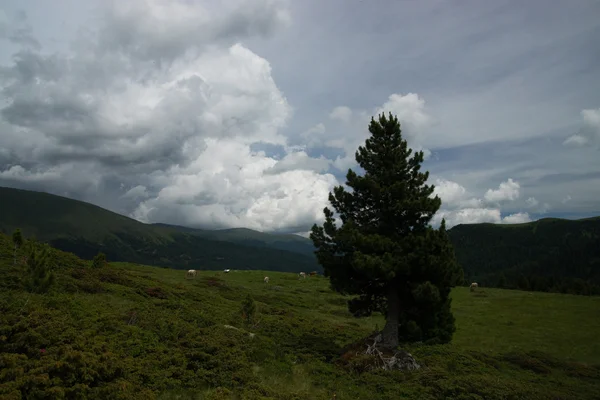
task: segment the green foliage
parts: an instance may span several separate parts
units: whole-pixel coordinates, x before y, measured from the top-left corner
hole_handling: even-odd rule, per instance
[[[28,290],[35,293],[43,293],[47,292],[54,282],[55,278],[53,268],[51,255],[52,249],[48,244],[38,242],[34,240],[30,240],[27,242],[26,257],[26,270],[24,282]]]
[[[50,248],[48,258],[55,269],[56,283],[46,294],[28,293],[12,281],[23,269],[12,265],[13,249],[10,237],[0,234],[0,349],[0,399],[60,398],[153,399],[303,399],[330,400],[335,392],[337,399],[437,399],[441,398],[530,399],[595,399],[600,387],[600,347],[596,339],[600,332],[600,322],[596,317],[600,298],[488,289],[486,298],[476,298],[465,287],[452,290],[452,307],[458,323],[452,344],[406,347],[424,368],[411,373],[374,371],[361,367],[360,358],[351,359],[349,368],[340,359],[343,347],[370,334],[384,319],[379,313],[358,320],[346,311],[345,298],[329,289],[327,279],[298,280],[296,274],[269,272],[272,285],[263,285],[264,271],[200,272],[196,280],[186,280],[184,271],[113,262],[99,270],[69,254]],[[240,304],[250,295],[261,312],[261,324],[253,329],[254,339],[244,331],[225,328],[231,314],[239,315],[235,326],[241,329]],[[80,289],[82,282],[101,290],[89,293]]]
[[[100,268],[104,267],[107,263],[106,256],[104,253],[100,252],[94,257],[94,258],[92,262],[92,267],[95,268]]]
[[[241,311],[242,319],[246,326],[252,326],[255,322],[256,310],[256,306],[254,301],[251,295],[247,294],[246,298],[243,300],[242,305]]]
[[[317,257],[334,289],[341,293],[359,295],[348,304],[350,309],[357,317],[377,311],[386,312],[386,324],[383,331],[384,344],[395,348],[399,339],[403,341],[449,342],[455,329],[449,300],[450,288],[463,281],[462,271],[456,261],[453,248],[446,232],[444,220],[437,231],[428,224],[442,203],[438,196],[432,197],[434,186],[426,184],[429,174],[420,170],[424,152],[412,153],[402,135],[397,117],[381,114],[377,122],[372,118],[369,128],[371,135],[356,153],[356,162],[366,171],[362,177],[349,169],[346,184],[352,191],[338,185],[328,198],[343,224],[338,228],[334,220],[334,213],[328,208],[324,209],[326,221],[322,227],[314,225],[310,236],[316,248]]]
[[[23,239],[22,234],[19,228],[18,228],[13,232],[12,236],[12,240],[14,245],[13,261],[13,265],[16,265],[16,257],[17,249],[21,247],[23,243]]]

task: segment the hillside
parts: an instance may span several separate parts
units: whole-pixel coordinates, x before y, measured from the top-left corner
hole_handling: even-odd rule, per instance
[[[248,229],[203,230],[164,224],[145,224],[90,204],[44,193],[4,188],[0,188],[0,232],[10,233],[17,227],[22,229],[27,236],[35,235],[38,239],[48,241],[56,247],[90,259],[99,251],[105,252],[110,260],[131,262],[177,268],[218,269],[224,268],[277,270],[281,271],[322,270],[316,261],[311,240],[295,235],[261,233]],[[454,226],[449,232],[458,260],[465,270],[466,281],[476,281],[486,287],[500,287],[579,294],[600,294],[600,217],[577,220],[546,219],[524,224],[475,224]]]
[[[209,237],[194,230],[187,230],[177,227],[145,224],[91,204],[46,193],[6,188],[0,188],[0,232],[10,233],[19,227],[26,236],[33,236],[60,249],[72,252],[89,260],[99,251],[104,252],[110,260],[131,262],[176,268],[215,269],[227,268],[240,269],[257,269],[287,271],[308,271],[320,269],[313,254],[301,254],[280,249],[276,246],[253,246],[232,240],[218,240],[219,236]],[[289,241],[286,235],[280,240],[274,235],[273,243]]]
[[[204,230],[196,229],[174,225],[162,224],[154,224],[154,226],[167,227],[182,232],[191,234],[208,239],[213,240],[223,241],[255,247],[266,248],[273,248],[313,256],[314,254],[314,247],[312,243],[309,239],[293,234],[273,234],[260,232],[245,228],[238,228],[218,230]]]
[[[600,217],[575,220],[569,220],[553,218],[542,219],[534,222],[519,224],[485,224],[457,225],[448,232],[454,245],[457,258],[463,267],[466,280],[481,282],[486,286],[500,286],[530,290],[568,292],[580,294],[600,294]]]
[[[596,317],[600,298],[492,289],[471,293],[465,288],[455,288],[452,294],[457,328],[452,344],[406,347],[423,367],[415,372],[371,372],[363,370],[360,358],[343,361],[346,346],[371,333],[383,320],[381,315],[357,319],[348,314],[345,298],[331,291],[324,277],[299,280],[295,274],[270,272],[271,282],[266,286],[262,281],[263,271],[203,272],[195,279],[185,279],[183,271],[115,262],[98,269],[72,255],[53,250],[50,258],[56,276],[55,283],[46,294],[29,293],[23,289],[26,266],[13,266],[11,238],[0,234],[0,355],[0,399],[39,398],[186,399],[298,399],[337,400],[473,398],[498,399],[595,399],[600,391],[600,348],[596,339],[600,333],[600,322]],[[241,320],[241,303],[250,294],[258,307],[255,326],[245,326]]]

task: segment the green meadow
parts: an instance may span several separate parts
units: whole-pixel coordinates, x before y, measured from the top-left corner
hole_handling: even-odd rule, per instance
[[[358,319],[348,313],[345,298],[330,290],[327,279],[321,276],[300,279],[293,273],[254,271],[199,271],[195,279],[186,279],[185,271],[116,262],[97,269],[69,253],[54,251],[56,281],[48,293],[38,295],[24,290],[21,283],[24,266],[13,264],[13,254],[9,236],[0,236],[0,399],[337,399],[600,399],[600,297],[481,288],[475,292],[457,286],[452,294],[457,330],[451,344],[431,346],[413,344],[406,348],[423,367],[415,372],[366,371],[360,357],[340,358],[346,347],[384,326],[381,314]],[[242,302],[249,293],[257,307],[255,320],[247,325],[242,318]],[[271,277],[268,285],[263,282],[264,276]]]

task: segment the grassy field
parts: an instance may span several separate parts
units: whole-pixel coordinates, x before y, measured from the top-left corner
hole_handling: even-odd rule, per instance
[[[6,236],[0,236],[0,399],[74,398],[155,399],[333,399],[400,399],[599,399],[600,393],[600,298],[491,289],[471,293],[467,288],[456,288],[452,293],[457,329],[453,343],[441,346],[411,345],[408,349],[424,368],[415,372],[365,372],[359,358],[349,363],[339,362],[343,347],[371,333],[377,325],[383,327],[382,316],[354,319],[347,311],[344,298],[329,289],[327,279],[320,277],[299,280],[296,274],[258,271],[200,272],[196,278],[186,280],[184,271],[113,262],[103,269],[91,269],[88,263],[61,253],[56,253],[63,268],[57,270],[57,283],[47,295],[30,294],[19,287],[20,267],[12,267],[12,253]],[[247,293],[255,299],[258,325],[249,329],[242,324],[240,308]],[[265,274],[271,278],[268,284],[263,283]]]

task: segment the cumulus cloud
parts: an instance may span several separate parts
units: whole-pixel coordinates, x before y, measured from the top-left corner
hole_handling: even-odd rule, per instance
[[[511,224],[516,224],[529,222],[532,220],[527,212],[522,212],[513,214],[507,216],[502,219],[502,223]]]
[[[288,153],[279,161],[274,165],[266,170],[265,172],[270,174],[296,170],[305,170],[319,172],[324,172],[328,171],[331,161],[322,156],[318,158],[311,157],[304,151],[293,151]]]
[[[349,168],[356,168],[355,155],[356,150],[369,137],[368,125],[371,118],[383,113],[387,116],[390,112],[398,117],[401,127],[403,136],[414,151],[423,151],[425,159],[430,157],[431,151],[423,147],[420,142],[420,136],[432,126],[434,119],[426,112],[424,99],[414,93],[403,94],[393,93],[382,105],[369,110],[353,110],[346,106],[337,106],[328,114],[332,122],[328,123],[320,123],[303,134],[304,139],[310,139],[305,144],[307,148],[320,148],[340,150],[344,153],[336,157],[332,165],[340,171],[345,171]]]
[[[587,145],[600,146],[600,108],[596,109],[586,109],[581,111],[582,122],[582,126],[579,133],[574,134],[565,139],[563,143],[564,145],[574,147],[581,147]]]
[[[104,3],[99,25],[82,31],[69,53],[49,54],[24,46],[14,55],[14,63],[4,68],[0,77],[0,94],[2,98],[0,148],[9,150],[0,153],[0,181],[19,186],[36,183],[54,193],[72,191],[85,199],[109,203],[116,197],[132,216],[146,222],[166,222],[213,228],[244,226],[261,230],[305,231],[320,218],[330,190],[338,181],[326,172],[329,164],[323,157],[315,158],[290,147],[281,132],[292,114],[292,109],[272,78],[270,63],[237,41],[244,38],[268,36],[291,22],[287,2],[275,0],[230,0],[218,5],[183,1],[135,0]],[[279,145],[287,149],[281,160],[249,149],[256,143]],[[15,30],[0,20],[0,38],[14,38]]]
[[[510,202],[516,200],[519,196],[519,183],[509,178],[506,182],[502,182],[496,190],[490,189],[484,194],[484,198],[478,198],[467,191],[465,187],[456,182],[443,179],[437,179],[435,185],[433,196],[439,196],[442,201],[442,206],[432,219],[432,223],[435,227],[440,224],[442,219],[445,219],[448,228],[460,224],[485,223],[519,223],[532,221],[527,212],[521,212],[515,213],[502,217],[501,202]]]
[[[444,209],[456,209],[460,208],[473,209],[479,209],[483,204],[482,200],[471,196],[463,186],[455,182],[443,179],[437,179],[435,183],[435,187],[433,195],[437,195],[442,199]]]
[[[338,120],[342,122],[349,122],[352,115],[352,112],[350,108],[345,106],[339,106],[335,108],[334,108],[332,112],[330,113],[329,117],[334,120]]]
[[[551,207],[548,203],[542,203],[538,201],[535,197],[529,197],[526,201],[526,203],[527,207],[531,209],[535,212],[543,214],[547,212],[548,212]]]
[[[44,51],[23,14],[13,20],[0,12],[0,39],[17,50],[7,64],[0,67],[0,184],[49,191],[96,203],[149,222],[165,222],[210,228],[245,226],[256,229],[305,232],[315,221],[320,221],[329,190],[338,183],[335,176],[357,167],[354,158],[356,149],[367,137],[370,118],[382,112],[397,114],[410,147],[424,152],[427,160],[433,147],[441,160],[455,158],[473,179],[459,179],[444,166],[443,174],[461,182],[439,179],[435,191],[445,201],[435,220],[445,217],[449,223],[526,221],[530,214],[547,212],[549,205],[536,199],[553,199],[544,190],[531,192],[533,178],[494,166],[494,176],[472,164],[483,163],[473,152],[436,148],[442,143],[456,145],[497,138],[531,136],[563,119],[555,107],[548,108],[553,119],[522,131],[523,118],[528,121],[537,107],[532,101],[510,124],[513,129],[489,125],[493,111],[500,122],[516,112],[489,106],[470,92],[460,93],[458,82],[451,90],[433,93],[423,82],[412,85],[427,94],[428,103],[417,93],[397,89],[391,94],[352,88],[335,59],[319,70],[332,69],[344,88],[297,73],[315,54],[303,54],[300,68],[284,68],[297,62],[302,48],[280,53],[264,45],[266,38],[279,38],[291,23],[289,0],[227,0],[220,2],[150,0],[112,1],[101,1],[92,21],[80,30],[66,51]],[[588,146],[597,142],[600,110],[582,110],[582,128],[564,144]],[[311,114],[306,109],[320,108],[316,117],[302,120],[290,129],[290,122],[296,111],[287,100],[288,95],[309,99],[299,106],[299,114]],[[339,97],[318,102],[325,84],[330,84]],[[484,100],[503,98],[504,91],[485,90]],[[270,61],[278,58],[287,60],[277,64],[279,82],[274,81]],[[530,156],[515,152],[510,162],[511,166]],[[577,201],[585,195],[572,186],[563,193],[578,193]],[[529,198],[520,202],[521,183]],[[276,149],[273,154],[253,148]],[[375,50],[356,39],[361,48]],[[442,133],[438,130],[439,121],[444,122]],[[488,189],[509,176],[513,178]],[[560,197],[551,203],[560,206]],[[434,71],[427,79],[440,75]],[[322,74],[329,79],[335,74]]]
[[[485,193],[484,198],[489,202],[497,203],[507,201],[511,201],[516,200],[519,196],[520,184],[516,182],[509,178],[506,182],[502,182],[499,186],[499,188],[494,190],[490,189]]]
[[[149,194],[146,187],[142,185],[137,185],[127,191],[122,197],[131,199],[135,200],[142,199],[149,197]]]
[[[250,152],[249,147],[231,139],[210,139],[205,152],[187,167],[173,167],[162,175],[156,177],[157,184],[163,188],[150,199],[141,203],[133,214],[138,219],[145,221],[170,221],[177,224],[215,228],[226,226],[242,226],[259,230],[306,231],[314,221],[322,220],[322,211],[329,192],[337,182],[332,174],[319,174],[308,169],[283,170],[278,173],[265,173],[278,164],[277,160],[266,156],[261,152]],[[235,165],[234,169],[229,167]]]
[[[128,55],[145,60],[157,60],[168,61],[176,59],[189,52],[207,46],[221,45],[226,47],[237,41],[254,36],[269,36],[292,21],[286,2],[281,0],[228,0],[220,2],[221,4],[184,1],[154,0],[129,0],[125,2],[114,0],[109,0],[104,9],[103,28],[100,32],[100,48],[110,53],[117,49]]]

